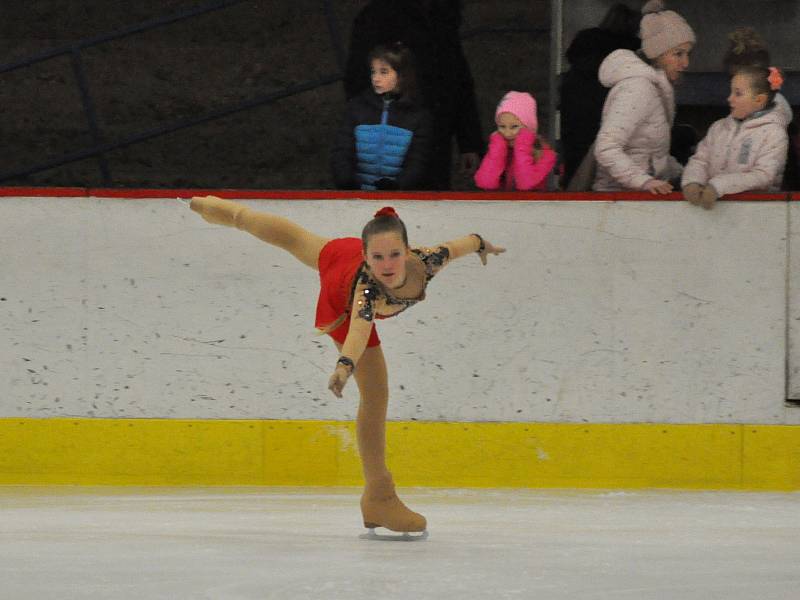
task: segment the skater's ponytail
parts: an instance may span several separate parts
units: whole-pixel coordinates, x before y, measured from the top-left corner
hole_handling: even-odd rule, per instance
[[[375,213],[374,218],[362,229],[362,243],[365,251],[367,247],[369,238],[374,235],[390,232],[397,233],[402,239],[406,247],[409,246],[407,232],[405,225],[392,207],[384,207]]]

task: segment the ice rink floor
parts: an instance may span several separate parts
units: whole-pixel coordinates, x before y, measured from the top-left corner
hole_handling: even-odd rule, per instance
[[[430,538],[422,543],[363,541],[356,489],[188,488],[184,489],[0,487],[0,599],[25,599],[287,599],[310,598],[359,600],[440,598],[471,599],[529,598],[540,599],[800,600],[800,494],[759,493],[490,490],[400,490],[408,504],[428,517]]]

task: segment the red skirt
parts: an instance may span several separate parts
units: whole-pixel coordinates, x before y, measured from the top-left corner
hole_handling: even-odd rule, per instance
[[[343,313],[347,315],[346,319],[335,329],[327,333],[338,343],[344,344],[350,325],[350,295],[355,275],[363,262],[362,243],[359,238],[340,238],[329,241],[321,250],[318,261],[320,281],[320,289],[316,312],[315,327],[324,328],[339,319]],[[367,346],[372,347],[381,344],[373,322]]]

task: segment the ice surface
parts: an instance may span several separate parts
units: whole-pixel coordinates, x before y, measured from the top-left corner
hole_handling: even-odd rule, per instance
[[[471,599],[530,598],[542,599],[797,600],[800,596],[800,494],[757,493],[492,490],[400,490],[405,502],[428,517],[430,539],[416,544],[359,540],[362,532],[356,489],[226,488],[94,488],[0,487],[0,599],[212,599],[216,600],[321,598],[357,600],[441,598]]]

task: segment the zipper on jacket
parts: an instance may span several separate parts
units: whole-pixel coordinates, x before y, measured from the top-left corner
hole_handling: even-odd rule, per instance
[[[730,166],[730,158],[733,146],[734,141],[738,135],[742,125],[743,121],[737,120],[739,119],[734,119],[735,127],[727,145],[727,149],[723,165],[725,170],[728,170]]]
[[[386,127],[388,123],[388,117],[389,107],[392,101],[393,100],[384,98],[383,101],[383,108],[381,116],[381,127],[379,132],[378,145],[378,178],[384,177],[384,148],[386,136]]]

